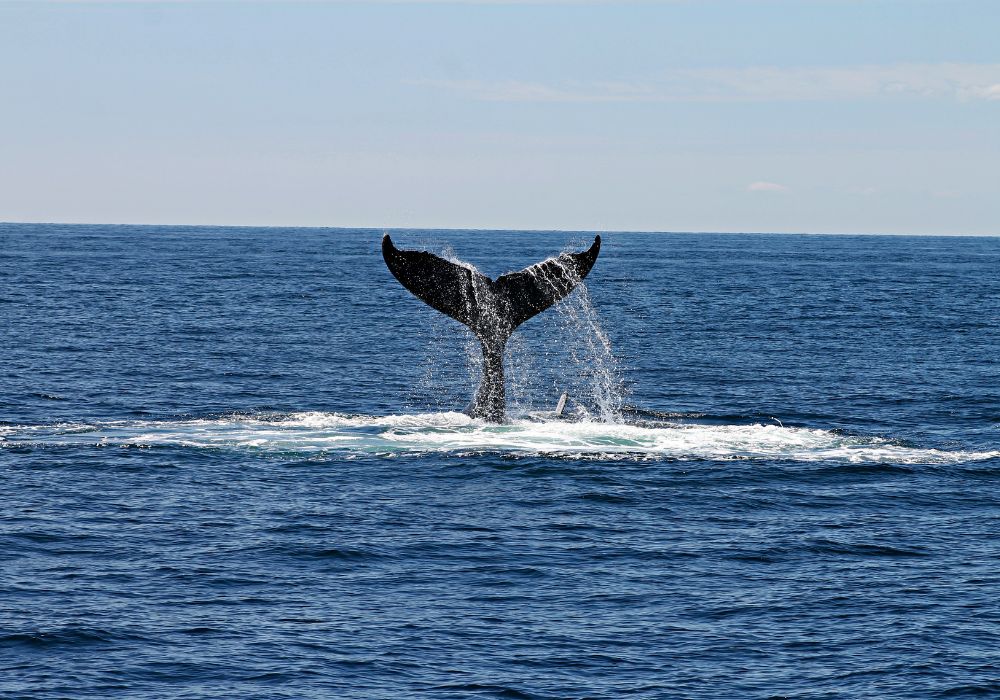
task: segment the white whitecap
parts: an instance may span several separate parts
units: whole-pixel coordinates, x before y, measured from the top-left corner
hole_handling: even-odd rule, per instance
[[[621,423],[518,420],[502,425],[487,424],[456,412],[373,416],[315,412],[304,412],[269,416],[234,415],[215,418],[163,421],[113,421],[92,424],[70,423],[28,426],[5,426],[3,444],[134,446],[172,446],[348,456],[436,453],[493,453],[519,455],[557,455],[571,457],[699,459],[746,459],[867,463],[950,463],[1000,458],[1000,451],[952,451],[908,446],[885,438],[848,435],[820,429],[762,424],[715,425],[684,423],[630,424]]]

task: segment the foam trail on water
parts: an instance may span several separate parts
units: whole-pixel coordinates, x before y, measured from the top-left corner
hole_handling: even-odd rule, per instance
[[[498,454],[563,456],[572,458],[705,460],[750,459],[814,462],[920,464],[943,464],[1000,458],[1000,451],[951,451],[907,446],[884,438],[846,435],[819,429],[756,424],[740,425],[705,425],[670,423],[620,423],[517,420],[504,425],[488,424],[455,412],[377,416],[306,412],[267,416],[235,416],[171,421],[120,421],[6,426],[0,429],[0,448],[42,446],[108,446],[177,447],[350,457],[371,455],[432,454]]]

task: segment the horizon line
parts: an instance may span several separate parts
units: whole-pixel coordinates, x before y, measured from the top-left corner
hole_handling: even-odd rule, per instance
[[[999,238],[1000,233],[907,233],[827,231],[745,231],[621,229],[582,228],[576,229],[460,227],[398,226],[348,226],[296,225],[231,224],[147,223],[69,222],[47,221],[0,221],[0,226],[16,225],[33,226],[87,226],[176,228],[316,229],[351,231],[435,231],[480,232],[545,233],[557,233],[642,234],[647,235],[666,234],[717,235],[764,235],[906,237]]]

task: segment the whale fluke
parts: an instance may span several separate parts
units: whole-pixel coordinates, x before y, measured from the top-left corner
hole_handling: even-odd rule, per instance
[[[474,417],[501,423],[505,415],[505,398],[502,360],[504,347],[512,332],[521,324],[568,295],[591,270],[600,252],[601,238],[597,235],[590,249],[577,253],[566,253],[492,280],[469,266],[451,262],[426,251],[402,250],[395,247],[389,235],[385,234],[382,240],[382,253],[388,269],[404,287],[428,305],[468,326],[480,341],[483,351],[483,377],[469,413]]]

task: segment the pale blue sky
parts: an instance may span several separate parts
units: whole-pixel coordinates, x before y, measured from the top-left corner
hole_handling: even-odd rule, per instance
[[[995,0],[720,0],[657,2],[408,2],[0,2],[0,221],[627,230],[1000,234],[1000,3]]]

